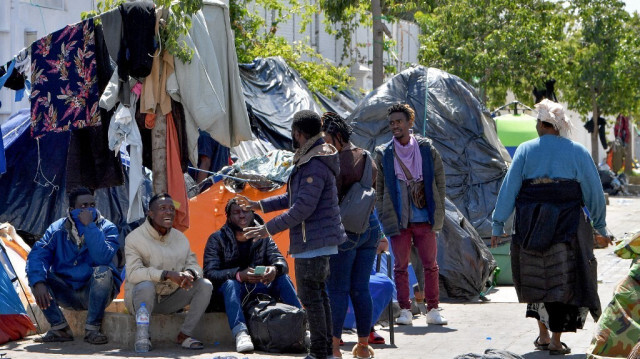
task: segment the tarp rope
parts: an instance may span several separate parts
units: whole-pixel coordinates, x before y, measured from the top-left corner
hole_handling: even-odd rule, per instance
[[[39,139],[36,139],[38,155],[38,162],[35,176],[33,181],[39,185],[45,188],[51,186],[52,190],[49,196],[50,196],[60,188],[56,185],[51,181],[55,181],[56,174],[54,175],[52,180],[49,180],[44,174],[42,170],[41,162],[41,158],[40,147]],[[39,175],[44,179],[45,183],[41,183],[38,179]]]

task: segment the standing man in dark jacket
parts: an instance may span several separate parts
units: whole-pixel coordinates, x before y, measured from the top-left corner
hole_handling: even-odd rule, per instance
[[[236,339],[236,350],[241,353],[253,351],[254,347],[248,332],[242,306],[247,294],[266,293],[286,304],[301,308],[295,289],[288,275],[288,265],[273,240],[269,236],[251,241],[245,236],[244,229],[250,226],[263,225],[263,220],[252,211],[243,210],[234,199],[229,200],[225,208],[227,222],[221,229],[210,236],[205,247],[204,258],[204,276],[211,281],[214,286],[214,300],[222,299],[225,304],[225,309],[232,334]],[[264,274],[256,275],[253,270],[258,266],[265,266]]]
[[[307,359],[324,359],[332,355],[331,337],[332,327],[332,320],[329,300],[325,285],[329,272],[329,256],[338,253],[338,246],[347,239],[341,220],[337,194],[336,177],[339,173],[339,163],[337,150],[323,140],[320,116],[314,112],[305,110],[295,113],[292,125],[292,138],[296,152],[293,160],[295,167],[289,180],[287,193],[256,202],[243,198],[241,205],[248,209],[262,209],[265,213],[289,208],[286,212],[274,218],[265,225],[249,229],[245,235],[249,238],[260,238],[290,229],[290,252],[295,261],[295,268],[298,293],[308,315],[311,335],[311,349]]]
[[[376,148],[376,163],[378,170],[376,185],[376,208],[385,234],[390,240],[394,256],[394,273],[401,313],[396,323],[407,325],[412,324],[411,304],[409,298],[408,266],[412,244],[416,247],[423,264],[425,296],[427,300],[427,323],[443,325],[448,323],[439,310],[439,269],[436,261],[437,253],[436,233],[442,229],[444,219],[445,183],[445,175],[441,157],[428,139],[415,136],[411,133],[415,116],[414,110],[406,104],[397,104],[388,108],[388,120],[393,139],[389,142]]]
[[[102,217],[95,207],[95,198],[87,188],[79,188],[69,194],[69,209],[66,217],[58,220],[50,225],[43,237],[34,246],[27,258],[26,270],[28,279],[37,304],[52,327],[39,341],[45,342],[60,342],[73,340],[73,334],[58,305],[75,310],[88,310],[85,328],[84,340],[92,344],[104,344],[108,342],[107,336],[99,332],[105,309],[118,294],[122,280],[113,260],[119,247],[119,232],[115,225]]]

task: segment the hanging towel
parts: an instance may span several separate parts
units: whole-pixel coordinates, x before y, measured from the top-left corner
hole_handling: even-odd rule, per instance
[[[178,137],[172,114],[170,113],[166,115],[167,129],[166,143],[167,151],[167,182],[168,192],[173,199],[176,209],[176,214],[174,223],[174,227],[180,231],[184,231],[189,228],[189,211],[188,207],[189,201],[187,194],[184,178],[181,168],[181,164]]]
[[[31,63],[32,67],[31,82],[33,87],[31,94],[31,133],[34,138],[40,138],[48,132],[60,132],[87,127],[100,125],[100,114],[98,109],[99,95],[96,57],[95,52],[94,20],[90,19],[66,27],[42,38],[31,45]]]

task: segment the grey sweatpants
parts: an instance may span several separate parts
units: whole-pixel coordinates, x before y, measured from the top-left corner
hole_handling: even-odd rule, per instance
[[[183,309],[186,305],[190,306],[189,310],[186,315],[185,321],[181,327],[181,332],[188,336],[192,336],[194,330],[209,304],[212,293],[213,286],[209,280],[203,278],[199,278],[193,283],[193,287],[189,291],[179,288],[173,293],[167,296],[160,297],[156,295],[154,282],[148,281],[139,282],[134,288],[132,298],[134,311],[138,309],[141,303],[145,302],[147,309],[150,313],[161,314],[171,314]]]

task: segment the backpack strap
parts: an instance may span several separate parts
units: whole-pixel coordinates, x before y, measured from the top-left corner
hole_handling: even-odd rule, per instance
[[[413,176],[411,174],[409,170],[406,166],[400,159],[394,149],[393,152],[395,157],[398,161],[408,181],[412,181],[413,180]]]
[[[359,182],[365,187],[370,188],[371,188],[373,184],[373,176],[372,161],[373,161],[369,152],[365,150],[363,150],[363,158],[365,162],[364,171],[362,176]]]

